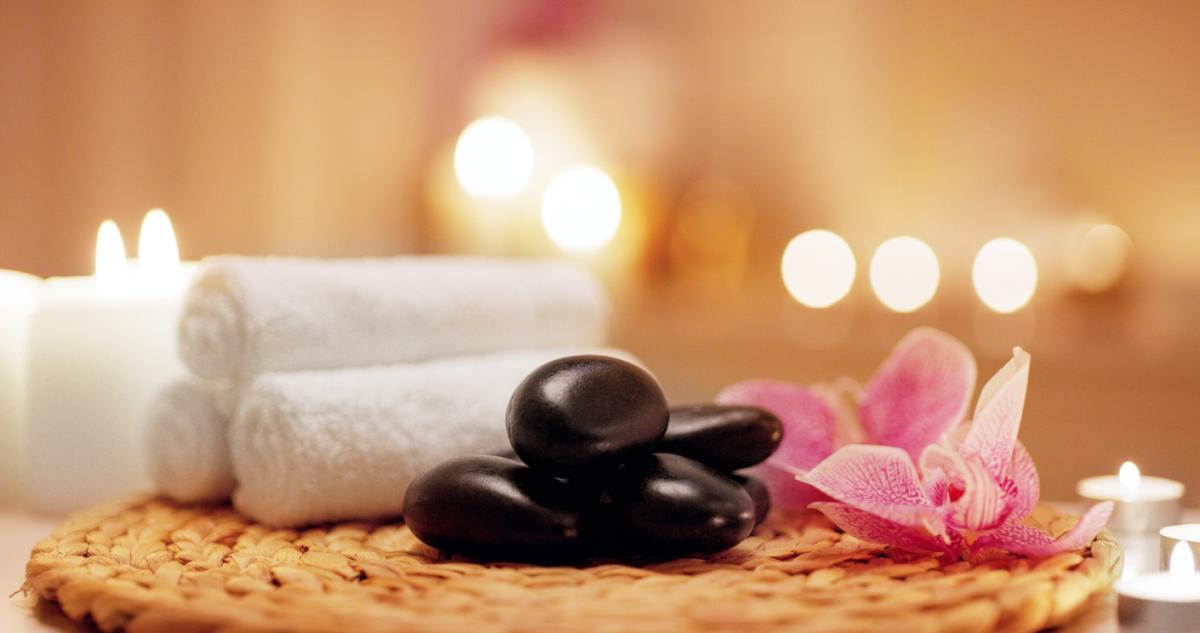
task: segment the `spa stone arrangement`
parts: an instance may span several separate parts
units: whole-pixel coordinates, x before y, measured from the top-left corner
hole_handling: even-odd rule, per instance
[[[519,558],[547,560],[602,556],[670,557],[711,554],[731,548],[746,538],[769,510],[769,495],[760,481],[743,474],[738,482],[727,476],[731,471],[756,465],[770,456],[782,440],[781,422],[770,413],[753,407],[708,405],[669,409],[662,391],[650,375],[631,363],[603,356],[575,356],[555,360],[537,369],[516,388],[507,411],[507,430],[515,455],[529,465],[499,456],[463,457],[444,462],[412,482],[404,504],[404,519],[417,538],[440,549],[497,558]]]
[[[976,360],[959,340],[925,327],[904,336],[865,385],[846,378],[814,385],[755,379],[729,385],[708,404],[670,407],[657,381],[634,354],[604,345],[609,306],[601,285],[583,270],[560,262],[447,257],[358,260],[218,258],[203,262],[183,306],[178,351],[190,375],[162,389],[147,417],[146,449],[159,496],[133,498],[77,513],[34,549],[24,590],[59,603],[70,618],[89,619],[105,631],[528,631],[1034,631],[1069,623],[1107,593],[1121,570],[1122,551],[1103,529],[1114,503],[1103,500],[1076,518],[1042,505],[1036,465],[1018,438],[1032,358],[1020,348],[975,397]]]

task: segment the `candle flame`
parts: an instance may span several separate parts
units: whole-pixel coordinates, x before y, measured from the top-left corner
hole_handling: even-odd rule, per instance
[[[1194,555],[1186,542],[1180,541],[1173,548],[1169,559],[1168,570],[1169,577],[1175,580],[1189,580],[1196,574],[1195,561]]]
[[[178,269],[180,265],[180,257],[176,239],[170,219],[162,209],[153,209],[146,214],[143,220],[139,237],[138,248],[139,267],[144,272],[154,276],[164,276]]]
[[[1118,477],[1118,481],[1122,491],[1129,495],[1135,494],[1140,487],[1140,482],[1141,476],[1140,471],[1136,464],[1130,461],[1125,461],[1119,469]]]
[[[126,258],[124,245],[120,231],[115,222],[111,220],[104,220],[100,226],[97,237],[94,274],[99,284],[103,286],[110,287],[125,275]]]

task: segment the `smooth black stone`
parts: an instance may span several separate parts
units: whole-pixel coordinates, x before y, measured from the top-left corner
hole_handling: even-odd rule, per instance
[[[713,554],[735,546],[749,535],[755,526],[755,505],[748,492],[727,476],[700,463],[678,455],[657,453],[633,460],[615,471],[595,510],[588,514],[584,524],[585,540],[611,553],[659,558]]]
[[[511,459],[483,455],[450,459],[422,475],[411,483],[404,500],[404,519],[414,535],[424,543],[450,553],[463,553],[483,558],[511,560],[551,560],[571,558],[579,554],[579,501],[575,492],[565,483]]]
[[[765,484],[759,479],[750,475],[739,473],[732,474],[732,479],[737,482],[747,491],[754,503],[756,515],[755,516],[755,527],[761,524],[766,518],[769,513],[771,505],[771,501],[769,491]]]
[[[729,472],[757,464],[767,459],[778,448],[783,436],[782,424],[776,416],[765,410],[753,406],[702,404],[670,408],[668,428],[655,450],[682,455],[694,459],[719,470]]]
[[[636,457],[649,454],[667,428],[668,412],[665,397],[653,377],[633,364],[607,356],[583,355],[554,360],[535,370],[515,390],[508,407],[506,419],[508,436],[515,452],[526,464],[550,475],[567,478],[621,464]]]

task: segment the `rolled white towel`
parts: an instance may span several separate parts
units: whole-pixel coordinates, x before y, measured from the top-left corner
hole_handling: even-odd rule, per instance
[[[230,430],[230,447],[238,485],[233,497],[236,508],[253,518],[275,525],[294,525],[345,519],[399,516],[408,484],[422,472],[451,457],[502,450],[508,446],[504,417],[513,390],[534,369],[553,358],[580,353],[599,353],[637,361],[620,350],[538,349],[370,368],[263,374],[249,388]]]
[[[381,365],[518,348],[599,346],[604,342],[608,311],[607,295],[595,278],[582,269],[564,262],[470,257],[421,257],[333,260],[221,257],[207,260],[185,299],[179,330],[179,353],[184,362],[198,377],[247,381],[264,372]]]
[[[218,501],[229,498],[235,484],[227,439],[229,426],[236,400],[232,387],[220,384],[207,384],[191,379],[182,379],[164,387],[152,400],[148,410],[146,425],[145,447],[151,478],[160,492],[180,502]]]

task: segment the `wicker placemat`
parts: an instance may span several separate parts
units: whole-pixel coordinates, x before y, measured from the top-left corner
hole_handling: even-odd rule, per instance
[[[935,560],[889,552],[837,532],[820,514],[775,516],[739,547],[710,559],[688,559],[637,567],[610,563],[582,568],[505,564],[483,565],[463,560],[443,560],[400,524],[344,523],[299,531],[271,529],[251,522],[227,507],[181,506],[155,499],[141,499],[75,515],[35,548],[27,568],[26,590],[58,603],[72,619],[90,619],[102,630],[190,632],[469,631],[473,633],[572,631],[834,631],[947,632],[1032,631],[1070,621],[1108,588],[1121,567],[1121,552],[1112,539],[1102,534],[1087,552],[1066,554],[1038,562],[1009,558],[978,564],[939,565]],[[1036,516],[1054,532],[1066,530],[1074,520],[1041,508]]]

